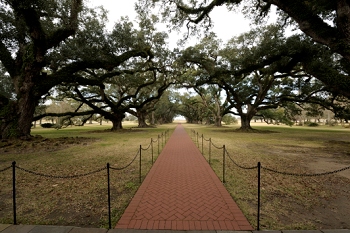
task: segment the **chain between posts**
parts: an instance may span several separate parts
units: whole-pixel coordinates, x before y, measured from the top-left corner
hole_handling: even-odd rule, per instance
[[[12,166],[7,167],[5,168],[0,170],[0,174],[2,172],[8,171],[7,170],[11,169]]]
[[[11,166],[0,169],[0,173],[4,172],[12,168],[12,188],[13,210],[13,224],[17,226],[17,218],[16,187],[16,168],[22,171],[30,174],[47,178],[62,179],[72,179],[79,178],[95,174],[104,171],[102,170],[107,170],[107,181],[108,187],[107,185],[108,197],[108,219],[109,229],[111,229],[111,212],[110,179],[110,169],[115,170],[121,170],[125,169],[131,165],[136,159],[139,154],[140,156],[140,172],[141,170],[141,150],[142,148],[140,144],[140,148],[135,156],[131,162],[125,166],[120,168],[112,168],[108,162],[107,166],[93,171],[81,174],[71,175],[66,176],[46,174],[26,169],[21,167],[17,165],[15,161],[13,161]],[[153,142],[158,142],[159,146],[159,136],[158,134],[158,140],[153,141],[151,137],[151,143],[148,148],[142,150],[148,150],[151,146],[152,150],[152,165],[153,163]],[[167,131],[163,134],[166,138]],[[158,154],[159,152],[159,147],[158,145]],[[162,140],[163,142],[163,137]],[[141,180],[141,175],[140,178]]]
[[[346,167],[336,170],[328,172],[319,173],[311,174],[301,174],[295,173],[283,172],[275,170],[270,168],[264,167],[262,166],[261,168],[270,172],[277,173],[277,174],[293,176],[302,177],[310,177],[321,176],[334,174],[350,169],[350,166]]]
[[[159,155],[159,141],[157,140],[153,140],[153,138],[151,138],[152,148],[152,165],[154,163],[153,152],[154,151],[153,146],[153,141],[154,143],[158,142],[158,157]]]
[[[106,169],[106,167],[101,168],[97,170],[82,174],[66,176],[62,176],[50,175],[37,172],[22,168],[16,165],[15,166],[16,168],[23,171],[31,174],[48,178],[63,179],[71,179],[83,177],[88,176],[93,174],[98,173]]]
[[[207,139],[205,138],[203,134],[202,133],[203,138],[205,141],[209,141],[210,139],[211,138]]]
[[[239,165],[238,163],[234,161],[227,150],[227,149],[224,144],[223,147],[219,147],[212,143],[211,138],[207,140],[204,137],[202,133],[202,152],[203,150],[203,140],[210,141],[209,142],[209,165],[210,163],[211,149],[211,145],[218,149],[223,149],[223,183],[225,183],[225,156],[226,154],[233,163],[233,164],[242,169],[250,170],[257,169],[258,175],[257,174],[258,180],[258,197],[257,224],[257,229],[259,232],[260,228],[260,218],[261,196],[261,170],[265,170],[269,172],[272,172],[277,174],[293,176],[302,177],[311,177],[329,175],[341,172],[350,169],[350,166],[349,166],[339,169],[333,171],[313,174],[300,174],[296,173],[284,172],[273,169],[267,167],[263,167],[259,161],[257,165],[258,166],[247,167]],[[193,133],[195,137],[196,133],[193,129]],[[197,145],[198,143],[198,131],[197,133]]]
[[[142,148],[141,144],[140,147],[142,150],[147,150],[151,147],[151,143],[150,143],[147,148]]]
[[[259,167],[258,166],[246,167],[240,165],[232,159],[232,158],[226,148],[226,153],[231,161],[238,167],[242,169],[249,170],[255,169]]]
[[[152,142],[156,143],[157,142],[159,141],[157,140],[153,140],[153,138],[151,138]]]
[[[130,165],[131,167],[131,165],[136,159],[139,154],[140,151],[138,150],[132,161],[130,163],[123,167],[117,168],[110,167],[110,169],[115,170],[123,170],[129,167]]]
[[[217,149],[223,149],[225,147],[220,147],[216,146],[213,142],[212,145],[213,146]]]

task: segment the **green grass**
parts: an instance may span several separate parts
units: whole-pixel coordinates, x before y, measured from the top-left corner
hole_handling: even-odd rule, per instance
[[[83,174],[100,169],[105,169],[95,174],[72,179],[65,179],[49,178],[35,175],[16,169],[17,197],[17,221],[21,224],[43,224],[70,225],[86,227],[108,227],[107,194],[107,172],[105,168],[107,163],[112,167],[117,168],[124,167],[137,155],[140,145],[145,149],[150,145],[151,139],[155,140],[166,130],[172,131],[176,125],[163,125],[156,128],[137,129],[135,124],[126,125],[124,130],[120,132],[111,132],[107,130],[110,126],[89,125],[82,127],[69,127],[62,130],[38,128],[32,130],[32,135],[36,136],[41,135],[40,143],[34,142],[15,142],[11,150],[0,156],[0,169],[11,165],[12,161],[16,161],[18,166],[35,172],[57,176],[69,176]],[[121,171],[111,170],[111,197],[113,214],[112,219],[112,226],[114,226],[139,186],[139,158],[137,157],[133,164],[126,169]],[[0,223],[12,223],[12,182],[11,169],[0,174]],[[151,167],[151,150],[142,151],[142,180]],[[154,160],[158,155],[158,143],[153,143],[154,149]]]
[[[259,126],[253,127],[261,132],[247,133],[236,131],[238,126],[216,128],[211,126],[184,124],[187,131],[191,136],[191,130],[198,132],[199,148],[202,152],[202,133],[204,137],[203,146],[204,157],[209,161],[209,137],[218,148],[225,145],[230,157],[238,164],[245,167],[254,167],[260,162],[265,167],[284,172],[304,174],[317,172],[309,164],[313,161],[324,159],[331,159],[339,163],[339,167],[345,167],[350,165],[350,130],[339,127],[319,127],[315,128],[305,127]],[[334,175],[315,177],[301,177],[281,175],[262,170],[261,219],[260,217],[261,229],[304,229],[335,228],[343,228],[341,221],[328,220],[334,215],[333,205],[340,207],[346,205],[350,207],[347,202],[336,203],[340,197],[349,199],[350,188],[348,179],[338,175]],[[226,155],[226,181],[225,186],[236,201],[252,225],[256,228],[257,218],[257,169],[245,170],[236,166]],[[223,175],[223,150],[211,146],[211,166],[221,180]],[[337,213],[338,218],[349,216],[350,211]],[[197,142],[197,134],[192,135],[192,139]],[[330,203],[329,208],[323,208],[324,203]],[[349,227],[350,221],[344,220],[345,224]]]
[[[13,149],[0,155],[0,169],[11,165],[12,161],[16,161],[18,166],[41,173],[63,176],[81,174],[105,167],[107,163],[116,168],[125,166],[137,155],[140,145],[145,149],[149,146],[151,139],[156,140],[161,133],[168,129],[172,132],[176,124],[163,125],[156,128],[136,129],[134,124],[125,125],[125,130],[115,133],[108,131],[111,125],[87,125],[83,127],[69,127],[61,130],[36,128],[32,130],[33,135],[40,135],[44,138],[40,143],[30,142],[14,142]],[[300,173],[315,173],[309,163],[319,159],[332,159],[345,166],[350,164],[350,130],[338,127],[305,127],[259,126],[260,133],[244,133],[235,131],[236,126],[218,128],[201,125],[183,124],[189,134],[193,128],[207,139],[211,138],[213,143],[219,147],[225,145],[231,157],[242,166],[256,166],[259,161],[263,166],[282,171]],[[58,179],[42,177],[26,173],[17,169],[17,215],[19,224],[42,224],[69,225],[85,227],[108,227],[106,170],[88,176],[75,179]],[[349,202],[340,202],[343,208],[336,209],[336,200],[350,200],[350,189],[349,180],[338,175],[304,178],[275,174],[262,170],[262,181],[261,229],[304,229],[341,228],[338,222],[327,219],[334,215],[340,219],[349,215]],[[256,227],[257,195],[257,170],[244,170],[237,167],[226,156],[226,187],[243,211],[252,225]],[[111,170],[112,226],[115,225],[139,186],[139,174],[138,157],[135,162],[127,169],[120,171]],[[12,223],[12,189],[11,170],[0,173],[0,223]],[[222,150],[212,147],[211,164],[220,179],[222,179]],[[142,152],[142,179],[146,176],[152,165],[151,158],[151,148]],[[204,156],[208,159],[209,142],[204,141]],[[153,143],[154,160],[158,153],[158,143]],[[55,140],[49,143],[50,138]],[[160,138],[160,151],[162,146]],[[201,138],[199,142],[201,151]]]

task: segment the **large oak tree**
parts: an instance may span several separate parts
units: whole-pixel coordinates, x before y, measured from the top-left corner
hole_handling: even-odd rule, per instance
[[[30,137],[30,130],[35,109],[41,99],[55,86],[70,83],[92,84],[95,80],[87,80],[83,77],[75,74],[79,71],[90,68],[104,68],[110,70],[132,57],[142,57],[146,58],[150,55],[149,48],[143,47],[137,42],[135,46],[121,45],[124,41],[132,44],[133,40],[117,30],[114,35],[105,35],[105,31],[99,27],[105,19],[103,11],[99,16],[95,11],[83,8],[82,0],[0,0],[0,60],[8,75],[0,76],[1,80],[9,77],[14,87],[14,95],[9,96],[1,95],[0,108],[0,120],[1,138],[20,137]],[[93,39],[102,39],[97,42]]]
[[[317,56],[312,57],[313,49],[304,51],[309,59],[314,59],[314,62],[310,62],[307,68],[310,73],[330,87],[336,95],[343,95],[350,99],[350,80],[348,71],[350,64],[350,2],[347,0],[336,0],[332,1],[324,0],[319,1],[315,0],[306,1],[302,0],[250,0],[246,1],[240,0],[193,0],[189,1],[177,0],[139,0],[139,11],[145,12],[156,5],[162,9],[164,20],[170,22],[174,27],[178,28],[186,25],[191,32],[210,27],[212,23],[210,16],[210,12],[216,7],[225,6],[231,11],[242,10],[241,6],[244,5],[244,12],[249,17],[257,19],[256,22],[260,21],[269,14],[273,5],[277,7],[277,13],[279,16],[279,22],[283,25],[290,24],[295,25],[315,42],[323,45],[330,49],[333,53],[340,55],[338,59],[341,61],[341,71],[324,66],[320,69],[318,68],[321,64],[318,63]],[[235,22],[227,22],[233,28]]]
[[[183,51],[182,59],[188,71],[186,76],[188,81],[194,86],[206,86],[209,84],[215,84],[225,91],[226,100],[232,113],[241,117],[241,130],[251,130],[250,121],[259,111],[276,108],[284,105],[286,101],[296,102],[321,101],[331,96],[329,93],[330,89],[325,88],[323,84],[306,71],[305,67],[309,65],[308,61],[300,62],[299,56],[305,53],[301,50],[293,50],[297,47],[302,49],[309,46],[311,42],[298,37],[285,39],[279,27],[270,26],[259,29],[253,30],[229,41],[223,48],[212,49],[216,39],[212,36],[204,38],[202,42],[197,46],[190,47]],[[319,60],[322,61],[322,56],[319,54]],[[326,58],[328,58],[327,54],[323,51]],[[329,61],[329,65],[333,63]]]

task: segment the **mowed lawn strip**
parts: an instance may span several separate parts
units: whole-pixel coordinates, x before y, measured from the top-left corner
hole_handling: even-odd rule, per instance
[[[265,167],[283,172],[302,174],[312,174],[330,171],[336,168],[326,165],[330,161],[337,169],[350,166],[350,130],[342,127],[330,127],[326,126],[314,128],[309,127],[261,126],[252,127],[261,131],[253,133],[236,132],[237,126],[217,128],[203,125],[185,124],[187,132],[192,135],[192,140],[197,141],[197,134],[191,134],[191,130],[198,132],[199,150],[202,151],[202,134],[204,135],[203,146],[204,155],[209,161],[209,137],[215,146],[211,145],[211,164],[218,177],[222,180],[223,172],[222,164],[223,158],[223,150],[214,148],[225,146],[230,156],[235,162],[244,167],[255,167],[259,161]],[[285,175],[269,172],[262,168],[261,177],[261,212],[260,225],[261,229],[335,229],[350,228],[350,179],[343,176],[349,174],[350,170],[333,175],[305,177]],[[225,186],[243,211],[252,225],[256,227],[257,221],[257,169],[247,170],[237,167],[226,154]],[[317,163],[324,163],[323,167],[313,166]]]
[[[120,132],[109,132],[110,125],[87,125],[83,127],[69,127],[61,130],[51,129],[45,129],[38,127],[32,130],[32,135],[36,136],[36,140],[30,141],[19,141],[11,142],[12,145],[1,148],[0,163],[0,169],[10,166],[12,162],[16,160],[16,165],[22,168],[42,174],[56,176],[71,176],[84,174],[101,169],[103,170],[94,174],[71,179],[47,177],[28,173],[16,168],[17,208],[17,223],[22,224],[41,224],[68,225],[86,227],[108,227],[107,188],[107,171],[105,167],[108,162],[112,168],[124,167],[132,161],[138,153],[140,145],[145,149],[151,144],[151,138],[158,141],[158,136],[168,130],[170,135],[177,124],[162,125],[155,128],[138,129],[136,123],[124,125],[125,129]],[[139,186],[139,156],[130,167],[121,171],[111,170],[111,183],[112,225],[115,225]],[[0,173],[0,223],[12,223],[12,170]],[[151,147],[147,150],[142,151],[142,178],[144,178],[152,165],[151,158]],[[154,160],[158,155],[158,142],[153,142]],[[160,149],[162,149],[162,138],[159,137]],[[9,142],[2,142],[2,145],[9,144]]]

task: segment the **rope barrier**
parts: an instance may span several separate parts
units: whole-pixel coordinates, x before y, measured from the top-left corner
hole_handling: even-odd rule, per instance
[[[77,175],[63,176],[50,175],[37,172],[22,168],[16,165],[15,167],[18,168],[18,169],[31,174],[44,177],[50,178],[65,179],[69,179],[82,177],[91,175],[102,171],[106,169],[106,167],[104,167],[100,169],[90,172],[82,174]]]
[[[247,167],[240,165],[234,161],[228,152],[226,148],[226,153],[231,161],[238,167],[242,169],[249,170],[255,169],[259,167],[258,166],[248,167]]]
[[[136,159],[139,154],[140,151],[138,150],[135,156],[131,162],[125,166],[120,168],[109,167],[111,168],[109,169],[116,170],[123,170],[129,167],[130,165],[131,167],[131,165]]]
[[[216,148],[219,149],[223,149],[224,147],[223,146],[221,147],[216,146],[214,143],[210,143]]]
[[[223,149],[223,178],[222,182],[225,183],[225,156],[226,154],[233,163],[233,164],[242,169],[249,170],[257,169],[258,185],[258,195],[257,222],[257,229],[259,232],[260,228],[260,222],[261,194],[261,169],[263,169],[269,172],[277,173],[277,174],[293,176],[302,177],[311,177],[329,175],[341,172],[350,169],[350,166],[345,167],[340,169],[328,172],[319,173],[311,174],[304,174],[285,172],[280,171],[272,169],[267,167],[263,167],[259,161],[257,165],[257,166],[248,167],[238,164],[231,156],[224,144],[222,148],[217,146],[210,140],[212,139],[206,140],[202,133],[201,137],[207,141],[210,141],[209,146],[209,163],[211,166],[210,160],[211,152],[211,145],[218,149]],[[195,140],[198,144],[199,147],[198,137],[198,133],[193,130],[194,136],[197,134],[197,139],[195,138]],[[202,153],[204,156],[203,151],[203,140],[202,141]]]
[[[151,146],[151,145],[150,143],[146,149],[145,147],[145,149],[141,147],[142,150],[148,150]]]
[[[157,141],[158,143],[158,140],[154,140],[152,137],[152,142],[156,143]]]
[[[302,177],[309,177],[320,176],[329,175],[337,173],[350,169],[350,166],[346,167],[336,170],[328,172],[319,173],[311,174],[302,174],[296,173],[284,172],[273,169],[266,167],[261,166],[261,168],[267,171],[283,175],[295,176]],[[227,148],[225,148],[226,153],[231,161],[238,167],[242,169],[249,170],[255,169],[259,167],[258,166],[254,166],[250,167],[243,166],[237,163],[231,156],[227,150]],[[218,149],[223,149],[224,147],[225,146],[219,147],[217,146],[211,141],[211,145]],[[203,135],[204,140],[209,141],[212,139],[207,139],[206,140],[204,136]],[[195,133],[196,133],[194,129],[193,131]]]
[[[135,156],[130,163],[123,167],[117,168],[111,167],[109,163],[105,167],[89,172],[81,174],[71,175],[66,176],[46,174],[34,171],[29,170],[16,165],[15,161],[12,162],[12,166],[0,169],[0,173],[12,169],[12,183],[13,215],[13,224],[17,226],[17,216],[16,193],[16,168],[27,173],[39,176],[48,178],[65,179],[70,179],[83,177],[98,173],[107,170],[108,200],[108,220],[109,228],[110,230],[112,225],[111,216],[111,209],[110,176],[110,169],[115,170],[123,170],[129,167],[135,161],[138,156],[140,156],[140,168],[139,173],[140,181],[141,183],[141,150],[148,150],[152,145],[152,165],[153,163],[153,142],[158,142],[158,155],[159,153],[159,145],[160,139],[158,134],[158,140],[154,140],[151,137],[151,142],[147,148],[143,149],[141,145]],[[162,136],[162,145],[163,143],[163,136],[165,136],[165,142],[166,140],[166,134],[168,133],[168,129],[166,132],[161,134]]]
[[[302,177],[310,177],[321,176],[333,174],[350,169],[350,166],[342,168],[342,169],[335,170],[333,171],[320,173],[308,174],[293,173],[285,172],[278,171],[270,168],[264,167],[262,166],[261,168],[270,172],[277,173],[277,174],[293,176]]]
[[[206,141],[210,141],[210,137],[209,139],[206,139],[203,135],[203,139]]]
[[[0,170],[0,174],[2,172],[8,171],[7,170],[11,169],[12,166],[10,166],[6,168]]]

